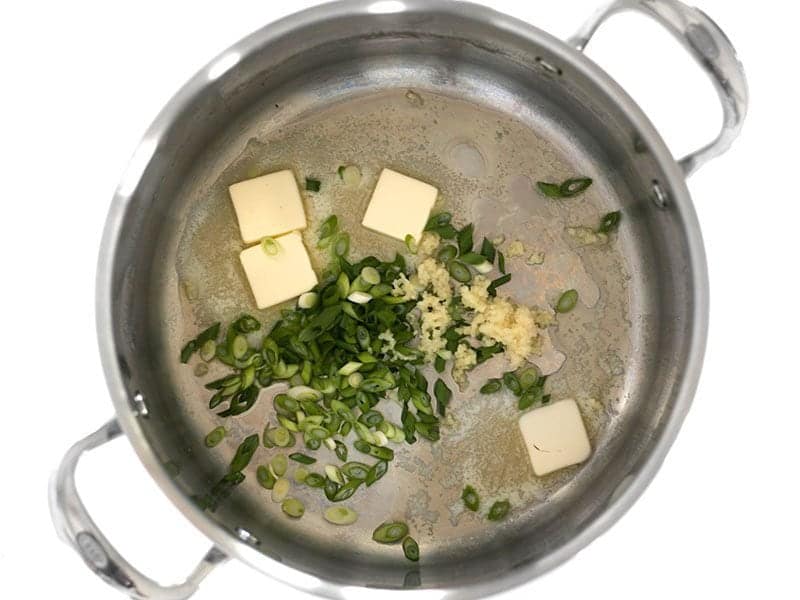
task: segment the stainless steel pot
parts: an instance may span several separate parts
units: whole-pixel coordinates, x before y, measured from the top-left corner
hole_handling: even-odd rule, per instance
[[[676,435],[694,394],[706,340],[708,293],[704,246],[684,178],[729,147],[741,127],[747,104],[746,79],[729,40],[706,15],[675,0],[617,0],[596,15],[566,44],[531,26],[477,5],[439,0],[360,0],[326,4],[269,25],[225,51],[179,90],[146,133],[115,196],[104,235],[97,280],[97,313],[101,356],[117,417],[68,451],[51,491],[53,518],[61,535],[98,575],[133,598],[188,598],[212,567],[234,556],[293,586],[330,598],[347,598],[362,586],[427,591],[439,597],[482,597],[520,584],[562,563],[612,525],[638,497],[654,475]],[[212,455],[201,444],[213,421],[197,400],[198,384],[176,364],[177,349],[197,322],[235,310],[187,302],[182,289],[182,250],[188,235],[236,240],[235,230],[202,229],[210,215],[226,214],[225,186],[255,166],[329,167],[343,159],[363,165],[368,179],[380,164],[391,164],[438,181],[444,194],[460,198],[483,230],[498,228],[541,244],[555,260],[538,280],[522,280],[517,291],[547,302],[551,291],[575,280],[589,290],[589,305],[578,310],[571,325],[560,325],[551,342],[569,356],[563,367],[555,350],[540,367],[558,371],[554,393],[573,394],[585,384],[602,403],[590,425],[596,451],[587,465],[520,490],[515,499],[526,507],[496,528],[455,516],[445,497],[463,481],[456,459],[468,456],[454,439],[443,439],[441,449],[417,448],[397,470],[397,483],[386,486],[363,512],[378,518],[385,507],[400,512],[421,499],[436,529],[421,533],[424,560],[413,567],[347,533],[326,531],[312,522],[291,529],[267,507],[256,486],[241,490],[214,515],[203,511],[190,499],[218,476],[236,445]],[[614,13],[631,9],[650,15],[676,36],[716,84],[726,116],[720,137],[702,149],[676,162],[645,115],[615,82],[581,53],[598,26]],[[169,498],[214,544],[185,583],[165,588],[139,572],[114,549],[86,512],[75,487],[74,472],[81,454],[123,433]],[[563,227],[595,218],[600,210],[622,207],[626,222],[615,245],[599,252],[568,246]],[[529,186],[533,177],[556,177],[566,171],[590,174],[597,183],[585,202],[556,206],[537,203]],[[207,293],[242,285],[236,273],[203,279]],[[255,410],[233,430],[259,426],[265,415]],[[507,461],[520,455],[511,441],[500,449]],[[210,258],[226,262],[235,248],[224,247]],[[467,394],[457,400],[479,406],[480,400]],[[197,205],[211,207],[198,218]],[[408,496],[421,486],[423,496]]]

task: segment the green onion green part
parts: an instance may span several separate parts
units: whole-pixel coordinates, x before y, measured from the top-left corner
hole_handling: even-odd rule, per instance
[[[298,519],[302,517],[305,511],[305,507],[301,501],[294,498],[286,498],[281,505],[283,512],[291,518]]]
[[[402,522],[385,522],[374,530],[372,537],[373,540],[379,543],[386,544],[394,544],[400,541],[408,535],[408,526]]]
[[[606,214],[602,219],[598,231],[600,233],[609,233],[617,229],[621,220],[622,216],[620,211],[616,211]]]
[[[302,453],[293,453],[289,455],[289,458],[299,463],[306,465],[314,464],[317,460],[317,459]]]
[[[280,251],[280,245],[274,238],[266,237],[261,240],[261,248],[267,255],[272,256],[276,256]]]
[[[489,379],[480,389],[480,393],[488,395],[489,394],[493,394],[499,392],[502,388],[502,381],[499,379]]]
[[[420,554],[420,550],[418,544],[412,537],[408,536],[403,540],[402,545],[405,557],[409,560],[415,562],[419,561]]]
[[[491,507],[487,516],[488,520],[493,521],[499,521],[505,518],[510,510],[511,506],[509,501],[505,500],[495,502]]]
[[[578,298],[578,291],[571,289],[566,291],[561,295],[556,304],[555,311],[562,314],[568,313],[574,309],[577,304]]]
[[[478,511],[480,504],[479,497],[475,489],[471,486],[467,485],[462,492],[461,498],[466,508],[471,511],[476,512]]]
[[[209,432],[205,438],[205,443],[206,447],[213,448],[220,444],[225,437],[227,432],[223,426],[219,426]]]

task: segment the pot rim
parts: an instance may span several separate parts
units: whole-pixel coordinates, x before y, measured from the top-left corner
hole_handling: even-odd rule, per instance
[[[169,100],[143,136],[114,195],[103,233],[96,276],[96,324],[101,360],[118,421],[144,466],[173,504],[203,533],[231,557],[238,558],[262,572],[299,590],[331,598],[358,598],[357,587],[326,580],[281,563],[261,553],[212,520],[190,500],[170,477],[146,440],[131,402],[117,358],[113,333],[112,279],[122,221],[134,198],[158,141],[174,120],[213,80],[212,74],[231,55],[248,56],[270,41],[293,30],[325,19],[374,13],[379,5],[392,12],[436,13],[468,16],[542,46],[572,68],[590,79],[624,110],[643,138],[653,156],[668,178],[672,202],[683,215],[692,270],[695,299],[692,318],[695,324],[688,346],[688,367],[681,381],[674,407],[651,453],[636,472],[627,476],[603,512],[576,536],[539,561],[517,568],[501,577],[477,584],[402,591],[408,596],[439,598],[483,598],[521,585],[562,564],[611,527],[643,493],[659,469],[680,428],[694,396],[702,367],[707,335],[709,298],[707,266],[700,228],[683,173],[650,120],[628,94],[595,63],[563,41],[529,24],[481,5],[447,0],[404,0],[397,2],[362,0],[343,0],[310,8],[266,25],[223,51],[196,74]]]

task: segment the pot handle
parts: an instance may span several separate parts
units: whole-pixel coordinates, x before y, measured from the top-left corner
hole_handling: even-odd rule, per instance
[[[748,108],[748,88],[744,70],[729,39],[714,21],[699,9],[691,7],[677,0],[614,0],[588,20],[584,25],[568,42],[582,52],[598,28],[609,18],[617,13],[631,10],[641,12],[653,18],[679,40],[711,78],[719,95],[723,109],[723,127],[717,138],[706,146],[684,157],[679,163],[687,178],[705,163],[727,151],[740,132]]]
[[[144,575],[123,558],[100,531],[92,520],[78,494],[75,481],[75,471],[82,454],[118,437],[123,432],[115,418],[72,446],[65,455],[51,483],[50,490],[50,508],[53,522],[61,538],[77,551],[89,568],[114,588],[137,600],[183,600],[190,597],[197,591],[199,583],[218,565],[226,561],[228,557],[217,546],[212,546],[195,569],[183,583],[171,586],[163,586]]]

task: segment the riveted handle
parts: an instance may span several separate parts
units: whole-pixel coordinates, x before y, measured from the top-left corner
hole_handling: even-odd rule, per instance
[[[748,88],[744,70],[729,39],[713,20],[700,10],[689,6],[677,0],[614,0],[588,20],[575,36],[569,39],[570,44],[583,51],[599,27],[610,17],[620,12],[637,11],[652,17],[681,42],[711,79],[718,93],[723,109],[723,127],[716,139],[702,148],[688,155],[679,161],[687,178],[708,161],[726,152],[740,133],[748,106]]]
[[[183,583],[170,586],[164,586],[145,576],[122,557],[101,532],[92,520],[78,494],[75,481],[75,472],[82,454],[119,436],[122,432],[117,421],[113,419],[95,432],[73,445],[66,453],[50,486],[50,508],[55,527],[64,541],[75,549],[90,569],[116,589],[137,600],[183,600],[193,595],[197,590],[200,582],[218,565],[227,560],[227,556],[215,546],[209,550],[195,569]]]

